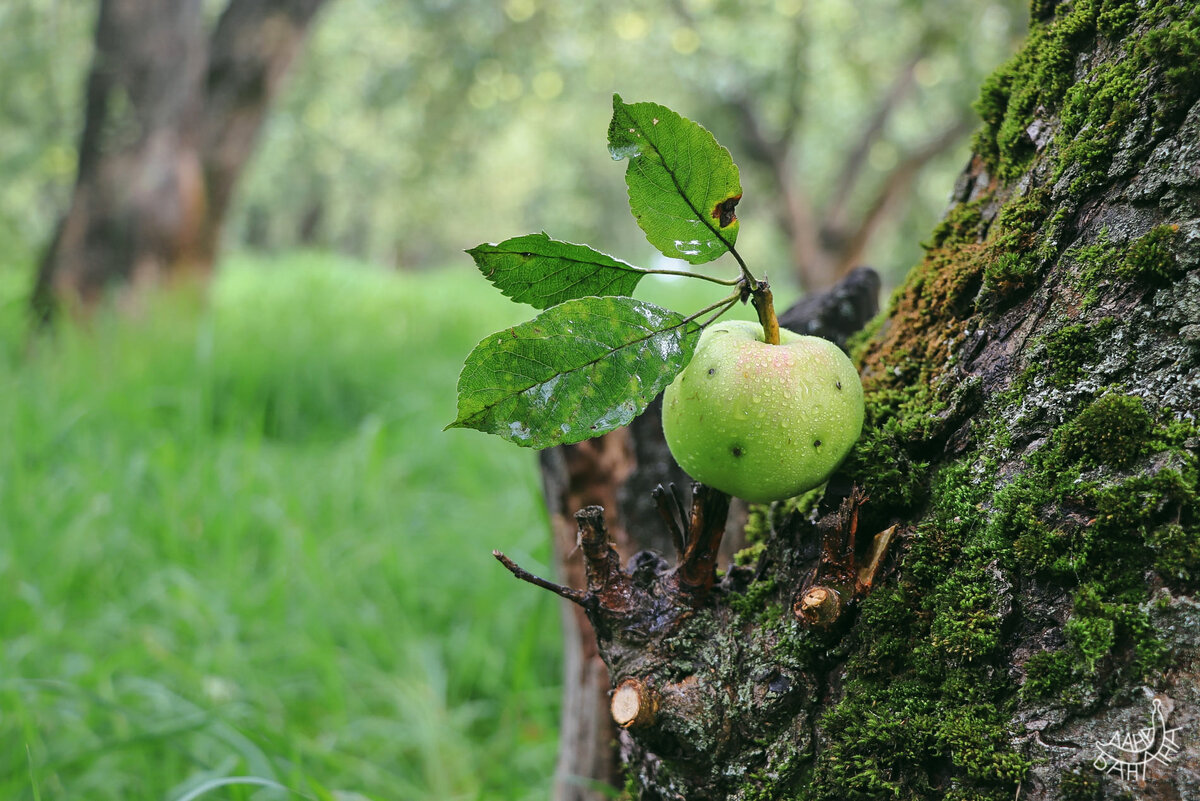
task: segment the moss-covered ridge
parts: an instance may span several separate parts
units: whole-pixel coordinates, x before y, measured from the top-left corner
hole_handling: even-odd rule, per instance
[[[1061,127],[1054,169],[1056,179],[1073,168],[1075,189],[1089,188],[1104,180],[1122,132],[1133,124],[1143,109],[1151,109],[1150,124],[1160,127],[1176,123],[1200,95],[1200,84],[1195,79],[1195,65],[1200,58],[1200,17],[1194,4],[1160,0],[1144,4],[1107,0],[1078,0],[1068,3],[1034,3],[1035,18],[1026,47],[985,82],[977,108],[985,125],[975,138],[975,148],[990,172],[1005,180],[1015,179],[1028,169],[1042,142],[1041,128],[1056,116]],[[1104,62],[1092,68],[1085,62],[1094,54],[1101,54]],[[1120,58],[1107,57],[1106,51],[1119,48],[1125,50]]]
[[[834,704],[818,723],[820,747],[798,798],[1012,798],[1025,773],[1045,759],[1019,721],[1030,715],[1054,723],[1101,705],[1138,682],[1159,686],[1172,657],[1154,623],[1153,591],[1193,595],[1200,586],[1200,523],[1195,394],[1179,386],[1179,375],[1200,369],[1200,357],[1173,336],[1179,322],[1158,317],[1181,304],[1198,259],[1183,254],[1200,231],[1181,229],[1167,200],[1134,213],[1122,212],[1122,179],[1137,172],[1157,145],[1172,136],[1200,97],[1200,8],[1193,3],[1080,1],[1071,3],[1034,2],[1034,24],[1026,47],[985,84],[978,107],[985,123],[976,140],[977,157],[956,191],[956,204],[928,241],[926,256],[856,348],[867,396],[867,429],[844,471],[873,498],[863,526],[913,522],[895,580],[870,595],[851,634]],[[1099,786],[1088,764],[1078,772],[1060,771],[1062,791]],[[1092,223],[1112,206],[1113,230]]]

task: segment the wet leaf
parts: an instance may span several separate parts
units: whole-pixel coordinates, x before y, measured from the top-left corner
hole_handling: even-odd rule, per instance
[[[668,309],[627,297],[586,297],[558,304],[525,323],[496,333],[482,340],[467,358],[458,383],[458,418],[446,428],[463,427],[493,433],[525,447],[540,448],[586,440],[630,422],[657,396],[692,357],[701,326]]]
[[[483,275],[507,296],[518,302],[527,303],[539,309],[545,309],[570,299],[588,296],[630,295],[646,272],[586,246],[555,240],[543,233],[512,238],[498,244],[483,244],[467,251],[472,256]]]
[[[697,264],[708,262],[725,253],[736,241],[739,224],[734,209],[742,194],[738,171],[728,151],[705,128],[656,103],[625,104],[618,95],[614,95],[614,110],[609,129],[609,149],[614,159],[629,159],[626,175],[630,208],[649,241],[665,255]]]

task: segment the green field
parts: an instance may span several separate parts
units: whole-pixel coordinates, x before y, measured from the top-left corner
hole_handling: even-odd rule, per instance
[[[482,336],[535,313],[505,299],[469,268],[418,274],[389,273],[326,256],[294,255],[272,259],[234,258],[224,266],[205,306],[181,296],[156,296],[119,315],[110,311],[36,341],[27,337],[22,274],[0,272],[0,797],[4,799],[373,799],[540,799],[548,796],[553,771],[561,665],[557,599],[513,580],[489,555],[499,547],[536,572],[550,573],[547,525],[533,453],[477,432],[440,430],[455,416],[454,386],[463,358]],[[686,310],[714,301],[724,289],[697,282],[649,282],[638,295]]]
[[[179,297],[159,297],[121,318],[109,314],[30,346],[24,334],[23,280],[9,272],[0,303],[0,799],[180,799],[199,789],[202,798],[473,799],[547,797],[553,768],[560,675],[558,615],[554,597],[513,581],[489,554],[500,547],[535,570],[548,571],[548,534],[533,454],[475,432],[440,430],[454,415],[454,385],[462,359],[479,337],[527,316],[468,270],[401,276],[312,255],[275,260],[233,259],[223,270],[205,310]],[[300,796],[251,784],[220,786],[218,779],[240,776],[282,784]]]

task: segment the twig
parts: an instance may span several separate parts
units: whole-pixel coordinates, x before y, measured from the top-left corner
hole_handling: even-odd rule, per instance
[[[518,579],[550,591],[574,603],[585,606],[585,593],[548,581],[530,573],[522,568],[498,550],[493,550],[492,554],[499,561]]]
[[[692,487],[692,503],[687,546],[681,557],[677,572],[680,589],[693,596],[697,601],[709,592],[714,582],[716,562],[730,504],[730,496],[711,487],[695,482]]]
[[[678,554],[682,555],[686,545],[682,524],[682,518],[678,517],[676,513],[678,501],[671,493],[670,495],[660,482],[651,493],[660,518],[669,534]],[[675,485],[672,483],[672,491]]]

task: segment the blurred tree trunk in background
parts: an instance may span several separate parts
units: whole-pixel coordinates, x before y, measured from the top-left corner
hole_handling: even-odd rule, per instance
[[[984,84],[975,155],[953,190],[952,207],[886,314],[854,348],[863,379],[868,415],[862,438],[816,509],[785,503],[750,509],[755,546],[708,594],[696,594],[665,561],[644,553],[621,571],[605,547],[604,522],[593,509],[577,517],[589,592],[580,602],[620,697],[619,751],[635,799],[1007,799],[1200,798],[1200,300],[1200,7],[1189,1],[1034,3],[1035,22],[1025,49]],[[592,476],[618,482],[586,500],[625,513],[623,497],[648,494],[659,477],[626,467]],[[623,518],[618,543],[636,542],[645,523]],[[633,427],[621,450],[637,454],[644,433]],[[585,476],[561,464],[544,461],[551,475]],[[877,535],[891,538],[881,562]]]
[[[58,302],[84,308],[99,299],[106,287],[126,283],[138,284],[185,276],[205,277],[212,269],[221,229],[239,176],[249,158],[266,113],[303,41],[305,31],[323,0],[230,0],[211,35],[206,30],[202,0],[100,0],[95,35],[95,58],[86,86],[84,126],[80,142],[77,178],[71,202],[40,265],[32,303],[41,318],[49,318]]]

